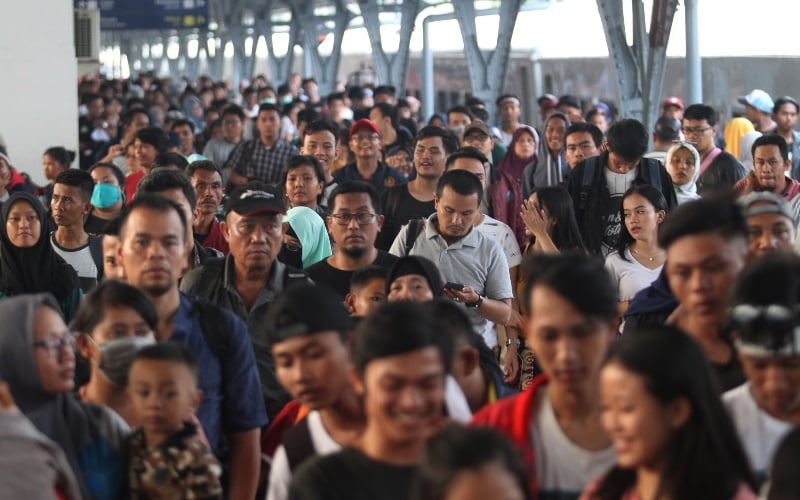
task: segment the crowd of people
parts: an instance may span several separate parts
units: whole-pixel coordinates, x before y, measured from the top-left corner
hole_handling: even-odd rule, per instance
[[[351,86],[321,97],[313,78],[292,77],[276,89],[261,75],[237,91],[206,77],[180,83],[143,74],[134,80],[80,81],[79,151],[49,146],[43,153],[44,186],[31,182],[31,168],[13,163],[14,144],[0,144],[0,471],[3,487],[14,498],[404,499],[709,499],[800,498],[795,470],[800,452],[800,257],[796,252],[800,199],[800,136],[794,130],[800,105],[791,96],[775,99],[758,88],[739,99],[743,114],[726,122],[708,105],[667,97],[653,130],[602,102],[587,104],[574,95],[539,97],[537,123],[523,123],[519,97],[499,95],[495,126],[482,100],[473,98],[431,117],[421,117],[417,98],[397,96],[393,86]]]

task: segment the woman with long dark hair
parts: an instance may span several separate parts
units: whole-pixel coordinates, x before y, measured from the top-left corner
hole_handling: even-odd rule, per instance
[[[709,364],[698,344],[680,330],[666,326],[657,326],[624,337],[612,347],[599,377],[602,402],[602,424],[612,439],[617,452],[617,463],[603,478],[587,487],[581,499],[675,499],[736,500],[755,499],[756,482],[731,421],[718,396],[719,391]]]

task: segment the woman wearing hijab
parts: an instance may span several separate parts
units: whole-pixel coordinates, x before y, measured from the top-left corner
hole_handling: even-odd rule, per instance
[[[284,222],[288,225],[285,233],[283,245],[278,258],[281,262],[300,269],[305,269],[318,262],[332,255],[330,241],[324,221],[314,210],[304,206],[298,206],[289,210],[284,218]]]
[[[745,134],[741,139],[739,145],[739,149],[738,160],[744,165],[745,169],[749,174],[754,168],[754,163],[752,151],[752,146],[756,139],[762,136],[762,133],[758,131],[753,131]]]
[[[686,202],[701,197],[697,192],[696,182],[699,176],[699,170],[700,161],[699,154],[692,144],[685,142],[679,142],[670,147],[666,154],[664,164],[672,180],[676,195],[678,204],[682,204]]]
[[[746,118],[740,117],[732,119],[724,128],[725,151],[738,158],[741,152],[739,148],[740,142],[743,136],[755,130],[755,128],[752,122]]]
[[[45,209],[36,197],[29,193],[19,192],[11,196],[2,207],[2,215],[5,223],[0,226],[0,298],[29,293],[49,292],[53,294],[68,322],[73,318],[82,297],[82,293],[77,275],[73,268],[57,255],[50,242],[47,232],[47,221]]]
[[[494,217],[509,226],[514,233],[520,246],[526,241],[524,222],[519,214],[519,208],[523,202],[523,174],[533,165],[537,164],[537,147],[540,140],[535,129],[526,125],[521,125],[513,134],[507,152],[497,167],[498,178],[489,188],[489,194]]]
[[[59,305],[50,294],[14,296],[0,303],[0,317],[4,319],[0,326],[0,378],[7,383],[16,404],[38,430],[61,447],[76,477],[82,498],[123,498],[125,467],[120,451],[122,442],[129,430],[126,424],[112,411],[104,407],[80,403],[73,394],[75,362],[74,341],[59,312]]]

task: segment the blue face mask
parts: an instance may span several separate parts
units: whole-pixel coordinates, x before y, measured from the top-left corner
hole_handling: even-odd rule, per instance
[[[103,183],[99,183],[94,186],[93,192],[90,203],[97,208],[102,209],[110,208],[121,199],[121,192],[119,186]]]

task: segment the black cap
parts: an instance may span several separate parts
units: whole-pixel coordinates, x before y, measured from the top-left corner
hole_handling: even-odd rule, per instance
[[[225,215],[232,211],[242,216],[251,216],[266,212],[277,213],[285,213],[286,210],[276,190],[261,183],[251,183],[234,190],[225,205]]]
[[[582,109],[582,103],[580,99],[576,96],[567,94],[560,97],[558,101],[558,106],[566,105],[572,107],[579,108],[577,109]]]
[[[392,282],[402,276],[413,274],[419,275],[425,277],[432,291],[434,297],[441,297],[443,284],[440,272],[434,263],[428,259],[420,256],[403,256],[396,261],[390,268],[387,274],[385,289],[386,296],[388,297]]]
[[[353,328],[353,323],[344,306],[341,296],[326,286],[315,285],[308,283],[301,283],[290,287],[280,294],[270,307],[265,320],[265,326],[268,341],[272,344],[292,338],[328,331],[335,331],[344,335]]]

